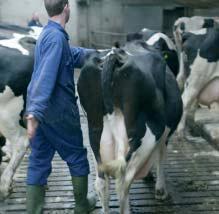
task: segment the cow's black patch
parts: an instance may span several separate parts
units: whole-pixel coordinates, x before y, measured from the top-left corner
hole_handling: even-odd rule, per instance
[[[198,54],[198,51],[200,47],[206,36],[207,35],[195,35],[191,33],[187,32],[185,34],[184,32],[182,36],[183,42],[182,50],[183,50],[185,54],[184,62],[185,74],[187,78],[190,74],[191,70],[190,65],[192,65],[194,61]]]
[[[24,102],[23,110],[20,113],[20,117],[19,124],[24,127],[25,127],[24,121],[23,120],[23,116],[24,110],[26,103],[26,95],[27,87],[31,78],[32,73],[33,69],[33,51],[35,44],[35,40],[30,38],[25,38],[20,41],[23,47],[27,49],[30,53],[30,55],[28,56],[24,55],[19,51],[15,49],[9,48],[2,46],[0,46],[0,81],[0,93],[3,93],[6,88],[6,86],[10,87],[15,96],[23,96]]]
[[[208,62],[215,62],[219,60],[219,29],[209,28],[207,31],[206,37],[205,38],[201,45],[200,50],[200,56],[208,60]]]
[[[183,22],[181,23],[180,24],[180,28],[183,33],[185,30],[185,23]]]
[[[0,163],[1,165],[3,155],[4,155],[1,149],[5,144],[6,141],[4,137],[2,136],[0,136]]]
[[[128,42],[135,40],[139,40],[143,39],[143,34],[136,32],[138,33],[131,33],[127,34],[126,39],[127,43]]]
[[[202,27],[203,28],[213,28],[214,27],[214,23],[215,23],[214,19],[210,18],[206,18],[204,19],[204,23]]]

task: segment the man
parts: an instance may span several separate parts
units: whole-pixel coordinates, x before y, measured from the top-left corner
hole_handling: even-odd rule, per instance
[[[35,56],[34,69],[30,83],[27,92],[27,99],[26,112],[28,135],[30,141],[31,151],[27,175],[27,210],[29,214],[42,213],[45,193],[45,186],[47,183],[47,179],[51,171],[51,162],[56,150],[63,160],[67,162],[72,178],[75,201],[75,206],[74,213],[81,214],[87,213],[95,208],[95,196],[87,199],[88,181],[89,166],[87,158],[87,151],[83,146],[83,141],[78,108],[76,103],[75,90],[72,70],[76,67],[81,67],[86,54],[91,50],[80,48],[70,48],[68,43],[69,37],[65,30],[65,26],[69,19],[70,11],[68,0],[44,0],[45,7],[49,16],[48,24],[44,28],[37,42],[35,50]]]
[[[32,26],[43,27],[40,21],[39,22],[39,17],[37,13],[35,12],[34,12],[30,21],[28,22],[28,26],[31,27]]]

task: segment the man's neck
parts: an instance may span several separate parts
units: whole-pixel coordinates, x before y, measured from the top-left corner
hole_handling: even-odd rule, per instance
[[[65,16],[64,18],[62,14],[56,16],[50,17],[50,21],[51,20],[57,23],[58,23],[65,29],[66,22],[65,21]]]

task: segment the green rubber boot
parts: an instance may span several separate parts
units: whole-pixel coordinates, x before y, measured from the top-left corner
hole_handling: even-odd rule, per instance
[[[87,214],[95,209],[96,202],[96,198],[94,194],[92,197],[87,197],[88,189],[88,176],[82,176],[80,177],[72,177],[73,190],[75,201],[75,203],[74,214]]]
[[[35,185],[28,185],[27,188],[27,197],[26,195],[27,200],[26,205],[27,203],[27,213],[30,214],[42,214],[43,212],[44,201],[45,195],[45,186]]]

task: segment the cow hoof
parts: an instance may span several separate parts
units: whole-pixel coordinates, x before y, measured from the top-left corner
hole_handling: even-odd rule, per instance
[[[176,135],[178,143],[179,142],[181,142],[185,140],[185,134],[184,130],[177,130]]]
[[[163,188],[161,189],[157,189],[155,193],[155,198],[158,200],[164,200],[168,198],[168,192]]]

